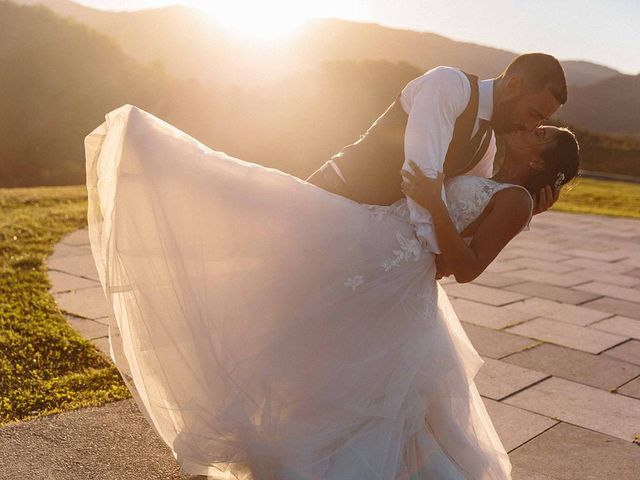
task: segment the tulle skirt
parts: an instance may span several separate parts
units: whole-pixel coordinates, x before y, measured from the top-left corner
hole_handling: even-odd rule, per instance
[[[359,204],[280,171],[237,159],[209,148],[159,118],[128,104],[107,114],[106,121],[85,138],[88,197],[88,223],[91,247],[103,288],[112,308],[109,336],[112,357],[145,417],[170,448],[185,473],[208,475],[215,479],[270,480],[405,480],[509,480],[511,465],[472,380],[483,362],[467,338],[443,290],[434,279],[434,256],[421,248],[411,224],[389,210]]]

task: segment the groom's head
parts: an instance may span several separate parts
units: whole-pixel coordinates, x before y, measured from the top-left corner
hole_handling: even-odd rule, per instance
[[[539,53],[531,53],[517,56],[496,80],[494,95],[494,108],[491,123],[496,133],[501,134],[516,130],[523,130],[532,131],[543,121],[555,113],[561,105],[565,104],[567,100],[567,87],[564,72],[561,65],[557,59],[550,55]]]

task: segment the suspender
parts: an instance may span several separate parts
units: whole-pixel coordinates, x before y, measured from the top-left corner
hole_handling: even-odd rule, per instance
[[[400,94],[396,99],[356,142],[345,147],[331,158],[345,177],[349,192],[345,196],[361,203],[384,205],[389,205],[404,196],[401,190],[402,179],[400,171],[404,162],[404,138],[408,116],[400,104]],[[471,92],[468,104],[456,120],[452,137],[445,158],[443,171],[448,177],[466,173],[482,159],[491,139],[488,122],[480,119],[478,134],[471,138],[478,112],[479,99],[478,76],[465,74],[470,82]]]
[[[470,82],[471,92],[469,101],[463,112],[456,120],[454,127],[453,135],[445,157],[443,171],[448,176],[452,176],[464,170],[468,163],[467,161],[462,165],[454,165],[462,158],[468,155],[469,144],[477,115],[479,103],[479,90],[477,81],[478,77],[474,75],[469,75],[464,72]]]
[[[470,100],[465,109],[456,120],[453,135],[445,158],[443,170],[447,176],[457,176],[467,172],[480,162],[487,150],[491,137],[491,132],[488,132],[490,122],[480,119],[478,131],[472,139],[472,133],[478,113],[479,99],[478,77],[464,72],[470,82],[471,90]]]

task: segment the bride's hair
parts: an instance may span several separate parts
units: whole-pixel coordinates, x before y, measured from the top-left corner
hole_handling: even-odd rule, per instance
[[[541,153],[541,157],[544,162],[544,168],[532,174],[528,181],[524,185],[532,195],[537,195],[541,189],[549,185],[552,187],[560,187],[566,184],[578,175],[580,162],[579,147],[576,137],[568,128],[561,128],[554,145]]]

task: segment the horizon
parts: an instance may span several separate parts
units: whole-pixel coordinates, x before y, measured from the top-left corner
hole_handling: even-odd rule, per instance
[[[232,4],[201,0],[70,0],[82,5],[101,10],[132,11],[166,7],[178,5],[199,9],[216,18],[239,34],[255,39],[267,39],[285,35],[296,27],[312,19],[333,18],[360,23],[371,23],[390,28],[436,34],[458,42],[471,43],[517,53],[540,51],[552,54],[561,60],[594,63],[630,75],[640,75],[640,32],[633,26],[640,23],[640,7],[631,0],[618,1],[600,0],[584,8],[578,0],[568,0],[560,4],[545,0],[533,4],[523,2],[517,7],[506,0],[486,0],[482,6],[471,0],[452,2],[445,0],[406,0],[402,9],[394,9],[394,3],[381,0],[329,0],[322,2],[289,2],[285,0],[275,0],[268,5],[247,0],[238,0]],[[501,11],[510,21],[501,23],[502,30],[491,29],[494,11]],[[597,28],[598,33],[607,28],[607,42],[600,41],[601,35],[591,34]],[[575,16],[575,22],[569,23],[564,20],[569,12]],[[273,13],[278,7],[283,7],[289,16]],[[548,29],[540,29],[541,17],[550,24]],[[245,14],[249,8],[257,12],[252,17]],[[272,18],[272,23],[265,23],[264,18]],[[621,42],[626,42],[625,48],[620,48]],[[438,11],[438,15],[431,15],[431,11]]]

